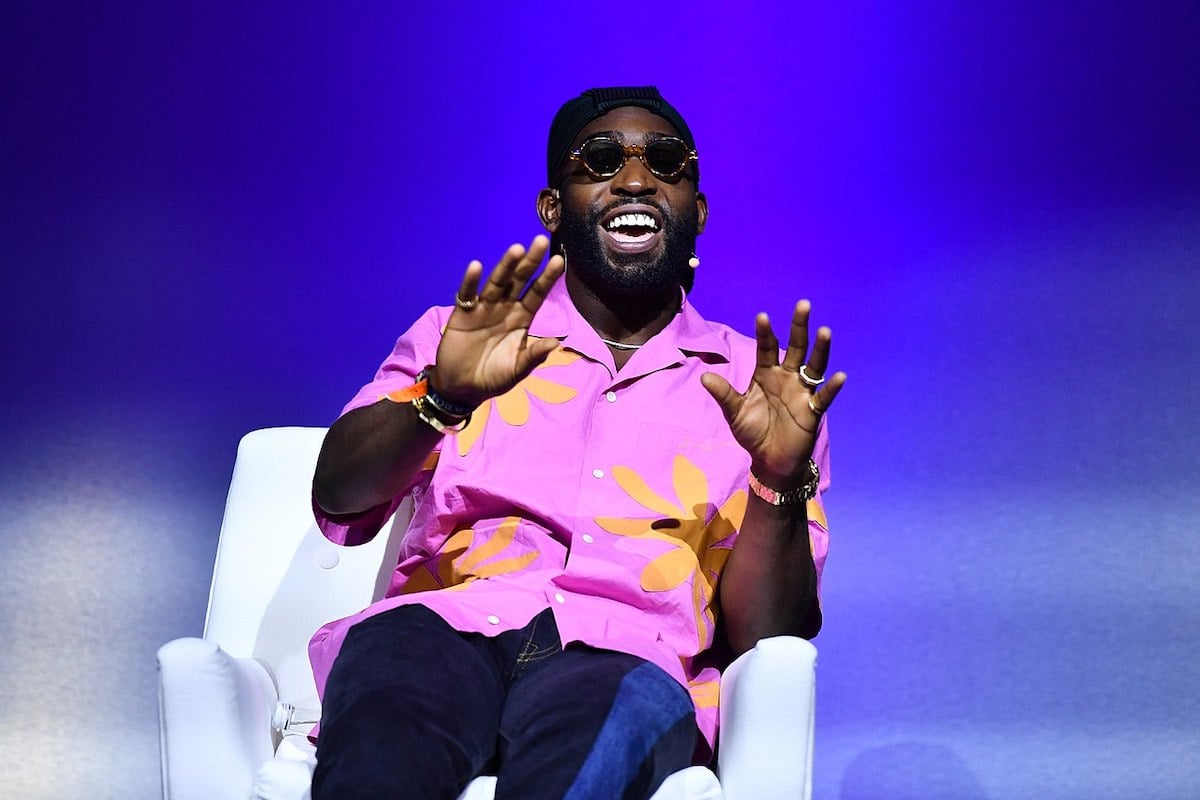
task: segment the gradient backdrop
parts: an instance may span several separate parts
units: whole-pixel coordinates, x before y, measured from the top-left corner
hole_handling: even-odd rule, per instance
[[[172,637],[200,634],[225,491],[239,436],[260,426],[327,424],[422,308],[449,301],[464,265],[538,233],[533,200],[543,181],[545,132],[558,103],[594,84],[656,82],[685,114],[698,139],[712,211],[694,300],[707,314],[748,332],[758,309],[784,320],[794,298],[813,298],[817,320],[834,327],[834,361],[851,379],[832,416],[834,490],[826,497],[834,536],[825,585],[815,776],[817,799],[1200,798],[1200,414],[1200,9],[1195,2],[659,3],[418,4],[172,3],[7,3],[0,15],[0,381],[0,795],[17,799],[154,798],[159,790],[154,649]]]

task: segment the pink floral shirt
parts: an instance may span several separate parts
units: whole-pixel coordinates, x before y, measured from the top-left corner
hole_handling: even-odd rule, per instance
[[[562,346],[510,392],[482,403],[463,432],[445,437],[412,484],[413,514],[386,597],[358,614],[323,626],[309,643],[311,660],[320,692],[348,628],[365,617],[406,603],[422,603],[459,630],[489,634],[522,627],[536,614],[551,607],[564,645],[573,642],[635,654],[660,666],[691,692],[700,728],[710,746],[715,742],[720,662],[707,651],[714,642],[716,581],[733,545],[747,505],[749,457],[733,438],[718,406],[699,382],[704,371],[720,374],[740,391],[748,385],[755,363],[755,341],[725,326],[706,321],[686,301],[669,326],[638,350],[618,374],[607,347],[571,303],[563,281],[559,281],[534,319],[530,335],[559,338]],[[451,308],[431,308],[402,336],[372,382],[359,391],[342,413],[379,401],[385,394],[411,385],[420,369],[432,363]],[[371,539],[400,503],[399,497],[348,522],[316,513],[321,530],[333,542],[354,546]],[[829,543],[820,497],[809,503],[810,535],[819,582]],[[814,457],[821,471],[821,490],[828,486],[827,438],[822,426]]]

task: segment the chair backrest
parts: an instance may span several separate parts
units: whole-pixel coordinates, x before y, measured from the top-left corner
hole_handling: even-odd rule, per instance
[[[326,428],[285,427],[256,430],[240,441],[220,535],[204,636],[234,657],[252,657],[264,663],[275,678],[282,698],[298,706],[318,707],[307,655],[307,641],[323,623],[355,613],[383,595],[394,567],[401,538],[409,516],[407,503],[372,542],[354,547],[340,547],[323,538],[312,517],[311,480]]]

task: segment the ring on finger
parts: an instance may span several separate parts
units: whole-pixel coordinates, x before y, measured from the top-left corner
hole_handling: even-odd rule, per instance
[[[817,405],[813,402],[813,397],[811,394],[807,399],[808,406],[815,415],[820,417],[828,410]]]
[[[463,298],[460,292],[455,294],[455,306],[464,310],[469,310],[475,307],[479,299],[477,294],[470,298]]]
[[[809,387],[817,387],[824,383],[826,379],[823,377],[814,378],[808,375],[806,371],[807,364],[801,366],[798,372],[801,380]]]

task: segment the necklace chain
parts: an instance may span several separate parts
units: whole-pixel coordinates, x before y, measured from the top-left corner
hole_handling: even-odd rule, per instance
[[[614,348],[621,350],[636,350],[641,348],[643,344],[631,344],[614,341],[603,337],[599,337],[602,342]]]

